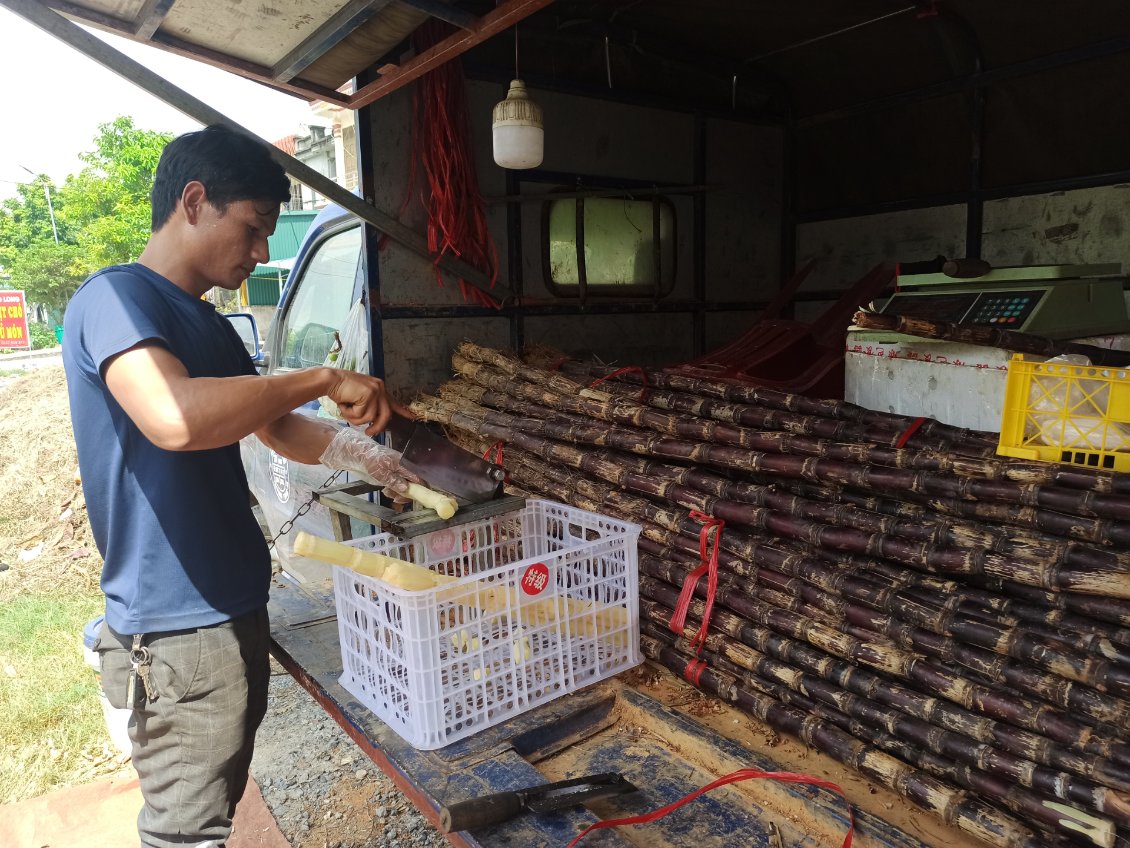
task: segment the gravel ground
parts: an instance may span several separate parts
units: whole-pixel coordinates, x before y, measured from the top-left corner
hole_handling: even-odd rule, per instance
[[[251,772],[280,828],[294,848],[440,848],[449,844],[370,760],[304,689],[273,661],[268,712],[259,731]]]

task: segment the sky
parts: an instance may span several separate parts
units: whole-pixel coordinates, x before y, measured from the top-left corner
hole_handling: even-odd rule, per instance
[[[0,6],[0,127],[0,199],[16,194],[16,183],[32,180],[25,168],[48,175],[58,184],[84,166],[77,154],[92,149],[98,125],[110,122],[119,115],[130,115],[139,128],[177,134],[199,128],[200,124],[61,41]],[[91,29],[93,34],[270,142],[296,132],[306,123],[321,123],[304,100],[270,90],[254,82],[200,63]]]

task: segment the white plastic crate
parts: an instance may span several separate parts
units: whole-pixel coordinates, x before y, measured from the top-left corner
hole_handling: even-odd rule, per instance
[[[546,702],[640,664],[637,556],[638,526],[549,501],[529,500],[524,509],[403,541],[388,533],[351,541],[355,547],[422,565],[454,579],[446,585],[422,591],[403,591],[345,568],[334,567],[334,583],[343,665],[341,685],[416,748],[431,750],[454,742]]]

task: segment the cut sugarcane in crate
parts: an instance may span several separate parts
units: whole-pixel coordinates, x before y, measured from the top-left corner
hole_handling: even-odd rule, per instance
[[[341,544],[306,536],[304,554],[333,563],[335,596],[343,664],[342,686],[415,747],[427,750],[439,748],[640,663],[637,558],[639,526],[550,501],[529,500],[523,509],[403,540],[386,533]]]

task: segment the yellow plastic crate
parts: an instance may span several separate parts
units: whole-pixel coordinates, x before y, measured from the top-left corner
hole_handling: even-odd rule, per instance
[[[1105,470],[1130,471],[1130,368],[1074,365],[1030,360],[1023,355],[1015,354],[1009,364],[998,454],[1018,458],[1063,463]]]

